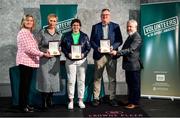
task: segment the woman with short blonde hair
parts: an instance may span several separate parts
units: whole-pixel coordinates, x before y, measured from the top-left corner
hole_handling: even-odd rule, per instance
[[[37,74],[36,81],[37,79],[36,85],[37,83],[36,89],[41,93],[42,99],[42,109],[45,110],[46,110],[53,105],[52,97],[54,92],[59,92],[60,90],[60,49],[59,50],[59,54],[57,55],[52,55],[51,58],[43,58],[45,57],[40,58],[40,67],[37,72]],[[60,47],[61,42],[60,37],[61,39],[61,33],[56,28],[57,23],[58,21],[58,17],[54,14],[49,14],[47,17],[47,22],[48,26],[40,30],[37,36],[37,39],[39,43],[39,49],[44,52],[49,51],[49,42],[57,42],[59,45],[59,49]]]

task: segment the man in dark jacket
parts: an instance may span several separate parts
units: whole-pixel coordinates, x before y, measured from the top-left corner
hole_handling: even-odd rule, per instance
[[[101,86],[101,82],[104,69],[106,67],[107,72],[109,81],[110,101],[110,104],[113,106],[118,106],[118,105],[115,99],[116,89],[116,74],[117,58],[119,57],[111,55],[110,52],[112,50],[118,50],[118,48],[122,43],[122,37],[119,25],[110,21],[110,10],[108,9],[103,9],[101,13],[101,22],[94,25],[93,24],[91,35],[90,42],[93,49],[94,49],[93,56],[94,61],[95,65],[94,82],[94,92],[93,90],[94,96],[93,105],[96,106],[98,106],[100,102],[99,101],[100,90]],[[108,44],[108,40],[109,42],[109,52],[103,52],[103,50],[101,46],[101,41],[105,42],[104,41],[106,40]]]
[[[139,104],[140,94],[140,71],[142,67],[142,64],[140,60],[140,49],[142,44],[142,40],[138,32],[137,31],[137,22],[134,20],[129,20],[127,23],[127,31],[128,35],[129,35],[122,48],[122,50],[118,51],[113,50],[111,53],[114,55],[118,55],[123,56],[123,60],[122,67],[125,71],[126,80],[128,88],[128,105],[125,107],[131,109],[135,108]]]

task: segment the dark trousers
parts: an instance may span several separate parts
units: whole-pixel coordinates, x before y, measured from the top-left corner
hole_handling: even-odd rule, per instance
[[[140,94],[140,71],[125,71],[126,80],[128,88],[128,102],[131,104],[137,104],[135,105],[139,104]]]
[[[53,93],[51,92],[47,93],[45,92],[41,92],[42,102],[42,109],[47,109],[47,108],[52,106],[53,105],[52,101]]]
[[[23,65],[19,65],[20,74],[20,78],[19,93],[19,105],[21,108],[25,108],[29,103],[28,104],[29,93],[31,84],[32,76],[34,68]]]

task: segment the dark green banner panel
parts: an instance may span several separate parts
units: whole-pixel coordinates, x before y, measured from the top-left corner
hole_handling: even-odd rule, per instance
[[[40,5],[41,20],[41,24],[42,28],[46,27],[47,25],[47,18],[48,14],[54,13],[55,14],[58,16],[58,22],[57,29],[61,31],[63,33],[64,33],[70,30],[71,26],[70,28],[71,21],[75,18],[76,18],[77,12],[77,6],[79,5],[75,4],[68,4],[66,5]]]
[[[169,98],[173,99],[176,98],[180,98],[180,84],[179,86],[180,80],[180,63],[179,65],[180,59],[179,53],[180,49],[179,36],[180,32],[179,30],[180,8],[180,2],[171,2],[167,3],[145,4],[141,5],[140,11],[141,17],[141,35],[143,39],[143,46],[141,54],[141,58],[143,62],[144,66],[144,69],[142,70],[141,79],[141,96],[156,97]]]

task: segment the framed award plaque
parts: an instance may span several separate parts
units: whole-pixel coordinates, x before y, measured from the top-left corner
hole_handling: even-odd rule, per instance
[[[49,41],[49,49],[50,55],[53,55],[51,56],[56,55],[60,55],[59,48],[59,41]]]
[[[100,45],[101,53],[109,53],[110,51],[110,40],[106,39],[102,39],[101,41],[100,39]]]
[[[82,58],[81,55],[81,45],[71,45],[71,49],[72,59],[81,59]]]

